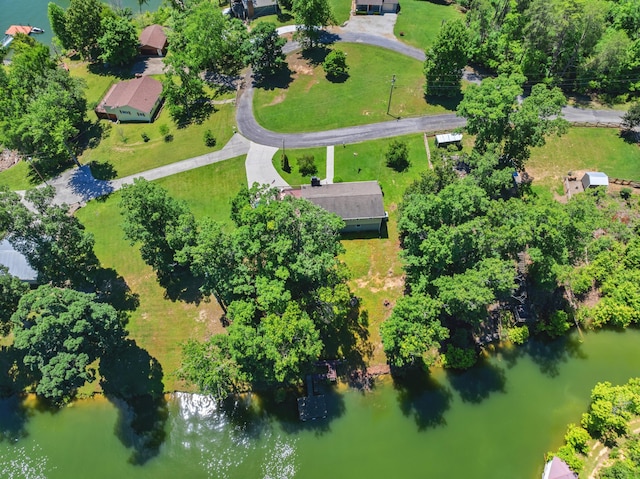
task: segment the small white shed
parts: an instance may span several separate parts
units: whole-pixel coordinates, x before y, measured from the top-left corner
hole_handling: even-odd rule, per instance
[[[609,183],[608,177],[605,173],[599,172],[586,172],[582,178],[581,181],[584,189],[593,188],[601,186],[607,187]]]
[[[435,142],[437,147],[445,147],[451,144],[459,145],[460,147],[463,136],[461,133],[448,133],[446,134],[440,134],[435,136]]]

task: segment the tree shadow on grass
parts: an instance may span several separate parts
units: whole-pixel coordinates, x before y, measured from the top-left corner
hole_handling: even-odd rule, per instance
[[[464,371],[456,371],[448,370],[448,379],[453,388],[460,394],[462,400],[469,403],[478,404],[488,398],[495,393],[505,393],[506,376],[504,370],[486,361],[482,360],[476,366]]]
[[[139,305],[139,295],[132,292],[125,279],[121,276],[112,268],[100,268],[95,274],[93,279],[96,289],[96,293],[101,301],[110,304],[118,311],[134,311]]]
[[[286,89],[289,87],[293,80],[293,72],[286,64],[273,74],[259,77],[254,77],[254,86],[265,90]]]
[[[440,106],[449,111],[455,111],[458,105],[461,101],[463,97],[462,93],[459,93],[454,96],[447,96],[425,95],[423,97],[426,103],[430,105],[436,106]]]
[[[108,181],[117,178],[117,171],[111,163],[107,161],[100,162],[98,161],[91,161],[88,166],[89,166],[92,176],[97,180]]]
[[[181,268],[177,268],[172,274],[158,275],[159,285],[165,289],[165,298],[169,299],[174,302],[181,301],[198,305],[203,299],[201,288],[203,284],[203,279],[195,276],[187,269]]]
[[[301,57],[307,61],[310,65],[315,66],[321,65],[324,61],[326,57],[330,52],[331,50],[325,46],[317,46],[302,50]]]
[[[413,418],[419,431],[446,425],[445,413],[450,407],[452,396],[451,391],[439,383],[427,372],[419,367],[407,370],[392,370],[392,376],[394,388],[398,393],[397,398],[401,411],[405,416]]]
[[[114,76],[120,80],[124,80],[133,78],[134,76],[131,71],[131,65],[121,66],[117,67],[97,62],[88,65],[88,71],[94,75],[107,76]]]
[[[157,455],[166,437],[166,423],[168,416],[168,408],[163,392],[163,372],[160,363],[145,350],[139,347],[134,340],[127,339],[111,350],[108,356],[102,358],[100,363],[101,385],[106,397],[118,408],[118,421],[115,427],[116,435],[125,446],[132,449],[129,462],[136,465],[142,465]]]

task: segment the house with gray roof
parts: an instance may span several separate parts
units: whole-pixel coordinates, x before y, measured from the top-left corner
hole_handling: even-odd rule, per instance
[[[36,284],[38,273],[29,264],[25,256],[13,248],[9,241],[5,238],[0,243],[0,265],[7,267],[10,274],[30,284]]]
[[[377,181],[365,181],[330,184],[313,183],[317,186],[307,185],[302,185],[299,196],[319,206],[328,211],[336,214],[344,220],[346,225],[340,232],[347,232],[380,231],[382,227],[382,222],[387,220],[388,216],[384,209],[382,191]]]
[[[162,96],[162,86],[161,82],[150,77],[145,76],[121,82],[113,85],[95,109],[98,118],[124,122],[152,122],[161,102]]]

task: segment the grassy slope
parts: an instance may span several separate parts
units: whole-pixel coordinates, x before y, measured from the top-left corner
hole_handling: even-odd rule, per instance
[[[401,9],[394,30],[396,37],[409,44],[418,48],[424,49],[432,44],[436,37],[443,21],[464,17],[455,4],[448,5],[422,0],[403,0],[401,3]]]
[[[527,169],[534,178],[536,183],[557,190],[561,183],[562,178],[570,171],[579,170],[589,170],[602,171],[610,176],[634,180],[640,180],[640,149],[637,144],[628,143],[619,137],[619,129],[605,128],[571,128],[566,136],[548,138],[546,146],[532,149],[531,158],[527,165]]]
[[[374,364],[386,362],[379,336],[379,325],[388,317],[395,302],[403,293],[404,282],[397,227],[397,208],[402,199],[404,189],[428,168],[425,148],[422,135],[417,134],[403,137],[409,148],[410,167],[406,172],[398,173],[385,166],[384,153],[390,140],[378,140],[335,148],[335,175],[346,182],[350,181],[379,180],[384,196],[384,206],[390,217],[387,227],[387,237],[361,238],[357,237],[345,238],[342,242],[346,250],[343,258],[350,270],[352,278],[350,284],[355,294],[361,298],[362,308],[367,311],[372,352],[370,363]],[[386,299],[391,303],[388,307],[383,306]]]
[[[334,15],[337,25],[340,25],[348,20],[349,18],[351,7],[351,0],[327,0],[330,6]],[[273,14],[256,18],[252,22],[254,25],[258,23],[267,22],[275,23],[277,27],[296,24],[295,19],[292,13],[286,10],[282,9],[280,15]]]
[[[285,172],[282,168],[281,163],[281,159],[282,149],[277,151],[273,158],[273,162],[274,166],[278,172],[287,183],[292,186],[298,186],[304,184],[310,184],[310,177],[303,176],[298,172],[297,159],[305,155],[310,155],[314,156],[315,161],[318,171],[317,176],[321,179],[326,178],[326,147],[316,147],[318,148],[296,149],[287,149],[286,151],[291,169],[290,173]]]
[[[384,121],[392,119],[386,114],[392,74],[398,74],[391,104],[391,114],[399,116],[408,116],[443,113],[451,110],[456,105],[429,105],[422,94],[424,79],[420,62],[390,51],[366,45],[340,44],[337,48],[346,52],[351,76],[343,83],[331,83],[326,78],[320,65],[314,67],[297,53],[288,57],[291,69],[296,72],[289,88],[257,89],[255,93],[254,110],[257,121],[266,128],[281,132],[307,132]]]
[[[139,345],[159,360],[163,368],[165,389],[172,390],[182,386],[172,374],[180,366],[180,343],[191,337],[204,338],[221,329],[219,319],[221,312],[216,302],[186,303],[165,298],[164,291],[157,283],[155,275],[151,268],[142,262],[138,250],[124,241],[118,204],[120,195],[116,193],[104,201],[93,201],[77,212],[78,218],[96,238],[96,252],[103,266],[114,268],[126,281],[133,292],[139,294],[140,306],[131,314],[128,329]],[[244,156],[166,178],[158,181],[174,197],[184,199],[197,217],[209,216],[217,220],[229,222],[230,200],[245,183]]]

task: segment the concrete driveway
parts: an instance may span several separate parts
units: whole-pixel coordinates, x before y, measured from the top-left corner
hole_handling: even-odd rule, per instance
[[[130,72],[134,75],[138,74],[141,75],[158,75],[164,73],[164,57],[139,57],[132,67]]]
[[[363,33],[386,37],[392,39],[396,39],[394,32],[394,28],[397,18],[397,14],[386,13],[383,15],[351,15],[349,19],[341,28],[343,31],[353,33]]]

